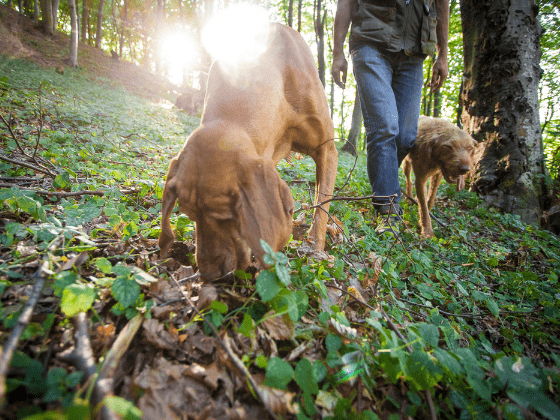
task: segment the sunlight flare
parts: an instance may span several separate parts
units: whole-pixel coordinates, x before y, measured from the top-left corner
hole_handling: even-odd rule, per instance
[[[177,28],[166,31],[161,38],[160,49],[164,61],[167,68],[168,77],[172,83],[181,84],[183,80],[183,74],[194,69],[199,57],[198,50],[194,36],[187,28]]]
[[[267,11],[260,7],[246,3],[238,3],[230,6],[214,15],[207,24],[202,33],[202,43],[211,56],[222,64],[235,67],[248,64],[255,61],[266,50],[270,33],[270,25]]]

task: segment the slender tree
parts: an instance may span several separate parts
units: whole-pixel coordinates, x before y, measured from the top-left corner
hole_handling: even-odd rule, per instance
[[[41,9],[41,13],[42,17],[41,24],[43,29],[47,35],[53,35],[53,23],[52,4],[52,0],[40,0]]]
[[[86,42],[87,38],[87,28],[89,11],[88,8],[88,0],[82,0],[82,12],[81,33],[81,38],[82,42]]]
[[[326,17],[327,9],[322,4],[322,0],[316,0],[315,5],[314,12],[315,20],[314,24],[316,37],[317,49],[317,56],[319,76],[321,81],[324,87],[326,85],[325,74],[325,68],[324,45],[324,26]],[[326,10],[322,13],[323,8]]]
[[[103,21],[103,12],[104,0],[99,0],[99,3],[97,17],[97,24],[96,37],[95,44],[96,48],[101,48],[102,31]]]
[[[354,102],[354,107],[352,115],[351,127],[349,132],[347,141],[344,145],[341,150],[352,154],[357,155],[358,140],[361,132],[362,122],[362,112],[360,99],[358,90],[356,89],[355,101]]]
[[[293,0],[289,0],[288,11],[288,26],[291,27],[293,26]]]
[[[73,67],[78,67],[78,34],[77,9],[75,0],[69,0],[71,23],[70,51],[69,61],[69,65]]]
[[[541,174],[545,174],[542,140],[539,119],[538,86],[542,71],[539,66],[541,52],[539,43],[542,31],[537,16],[538,10],[534,0],[494,0],[490,2],[482,2],[475,0],[461,0],[460,4],[463,32],[464,59],[463,114],[462,118],[464,127],[479,141],[484,141],[480,151],[481,159],[477,166],[472,188],[480,193],[486,201],[508,212],[520,215],[525,222],[537,222],[541,213],[541,200],[544,194]]]

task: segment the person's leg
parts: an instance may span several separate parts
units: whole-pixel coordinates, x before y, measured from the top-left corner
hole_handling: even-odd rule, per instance
[[[400,186],[398,176],[399,163],[397,153],[396,139],[399,133],[399,120],[397,106],[392,87],[393,70],[391,65],[390,58],[379,53],[372,45],[363,45],[353,48],[352,55],[354,73],[359,92],[366,131],[367,153],[367,170],[373,193],[377,196],[387,197],[396,194],[400,197]],[[374,203],[390,203],[390,198],[373,199]],[[385,213],[387,209],[376,205],[377,209]]]
[[[394,64],[393,73],[392,86],[398,111],[398,120],[399,130],[396,140],[397,153],[399,166],[410,151],[414,144],[417,134],[418,119],[420,112],[423,78],[423,57],[407,56],[403,53],[399,53],[399,60]]]

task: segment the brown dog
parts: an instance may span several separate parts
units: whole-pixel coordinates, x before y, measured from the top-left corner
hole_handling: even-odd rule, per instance
[[[448,183],[457,183],[457,190],[464,188],[464,177],[473,167],[473,156],[477,146],[476,142],[469,134],[444,119],[421,116],[418,125],[418,134],[414,145],[410,152],[403,162],[403,168],[406,179],[406,192],[412,198],[412,184],[410,176],[411,170],[414,170],[416,191],[418,200],[420,223],[423,237],[434,237],[429,211],[433,207],[438,187],[443,177]],[[426,183],[430,177],[429,197],[426,201]]]
[[[334,132],[326,98],[310,49],[298,32],[279,24],[270,24],[269,46],[256,62],[233,74],[228,72],[216,61],[209,72],[207,93],[201,124],[190,136],[178,156],[171,161],[163,193],[161,234],[159,240],[162,258],[168,256],[175,237],[168,220],[178,198],[180,210],[196,223],[197,264],[203,279],[210,280],[220,277],[235,269],[244,269],[251,263],[251,253],[264,265],[260,240],[264,239],[275,251],[283,249],[292,231],[294,204],[289,187],[278,175],[275,165],[292,150],[309,155],[316,163],[316,202],[321,202],[332,195],[337,168],[337,152],[333,141]],[[316,249],[324,249],[328,214],[317,208],[314,214],[314,224],[308,234]],[[328,211],[328,204],[322,207]]]

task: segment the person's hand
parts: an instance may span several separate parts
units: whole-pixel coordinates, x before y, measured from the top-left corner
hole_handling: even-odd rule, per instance
[[[448,75],[448,65],[447,58],[442,57],[438,56],[433,66],[432,70],[431,91],[436,92],[443,84]]]
[[[347,75],[348,64],[343,52],[338,53],[333,53],[333,59],[331,71],[334,82],[340,87],[344,89]]]

